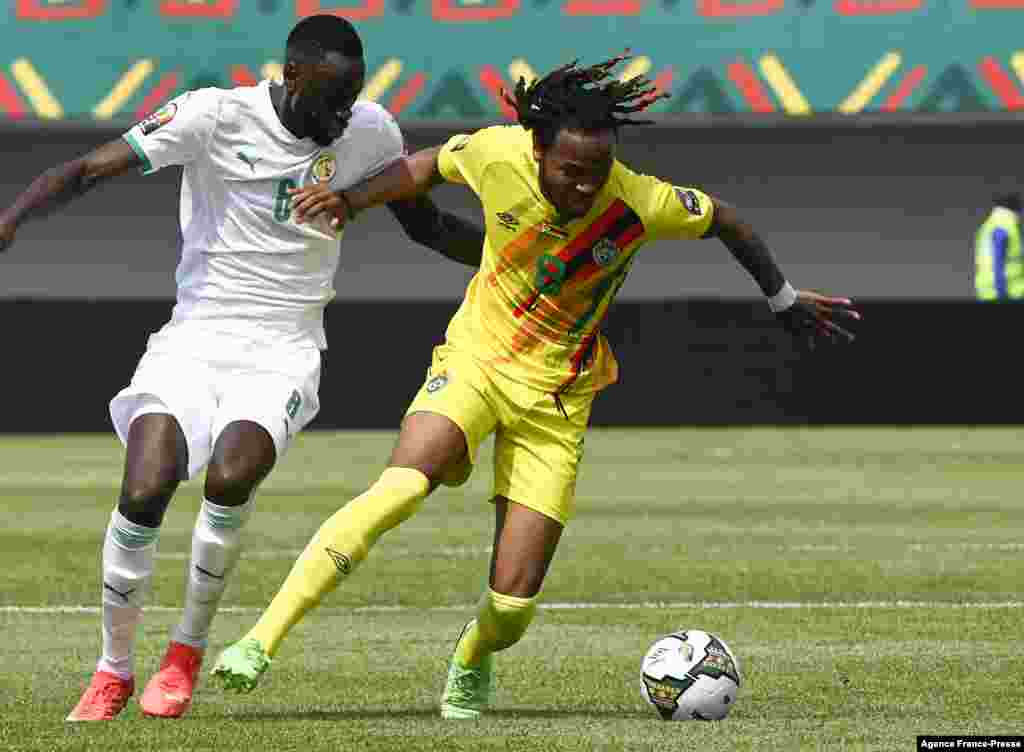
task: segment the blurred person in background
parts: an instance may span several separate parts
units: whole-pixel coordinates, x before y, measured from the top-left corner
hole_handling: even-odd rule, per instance
[[[996,301],[1024,299],[1024,259],[1021,247],[1021,222],[1022,196],[1017,191],[994,196],[994,207],[975,235],[975,287],[977,298],[983,301]]]

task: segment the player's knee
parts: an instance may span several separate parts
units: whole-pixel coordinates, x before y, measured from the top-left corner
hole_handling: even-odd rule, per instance
[[[226,506],[236,506],[246,503],[260,483],[270,471],[272,465],[262,461],[254,461],[244,457],[234,457],[232,458],[216,459],[208,466],[204,489],[205,498],[215,504]]]
[[[125,518],[133,523],[150,527],[158,527],[162,522],[163,516],[178,485],[178,479],[171,474],[126,480],[123,485],[118,505],[118,509]]]

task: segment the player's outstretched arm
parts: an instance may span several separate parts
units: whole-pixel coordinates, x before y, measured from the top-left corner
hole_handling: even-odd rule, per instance
[[[83,156],[49,169],[36,178],[7,209],[0,213],[0,253],[12,244],[18,227],[27,220],[46,216],[87,192],[103,181],[141,165],[141,160],[125,140],[118,138],[103,145]]]
[[[448,258],[468,266],[479,267],[482,259],[482,251],[485,234],[481,227],[450,212],[440,210],[428,195],[420,195],[413,198],[393,201],[386,205],[399,222],[408,237],[415,242],[437,251]]]
[[[352,220],[358,212],[364,209],[399,200],[413,198],[424,193],[444,181],[439,171],[437,161],[441,146],[418,151],[393,163],[375,176],[353,187],[333,192],[328,186],[321,184],[305,186],[292,190],[292,209],[296,223],[311,222],[324,212],[331,217],[331,227],[338,228]]]
[[[718,237],[754,279],[769,300],[770,306],[785,329],[811,349],[820,341],[834,342],[854,340],[854,333],[837,323],[836,319],[859,320],[861,316],[849,299],[826,296],[810,291],[797,291],[788,283],[765,243],[749,224],[740,217],[735,207],[717,198],[713,198],[714,206],[713,222],[704,237]]]

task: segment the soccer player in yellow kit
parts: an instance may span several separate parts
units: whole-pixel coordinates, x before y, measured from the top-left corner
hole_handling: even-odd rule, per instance
[[[476,718],[487,707],[493,692],[492,654],[518,642],[535,613],[536,599],[564,527],[574,514],[574,491],[585,431],[595,393],[617,380],[617,363],[599,327],[643,243],[653,240],[718,237],[758,283],[783,326],[806,343],[853,338],[834,318],[860,318],[849,300],[796,291],[786,281],[764,243],[731,206],[694,188],[681,187],[632,171],[615,158],[618,127],[636,123],[624,116],[648,106],[656,96],[647,79],[615,80],[610,71],[626,58],[619,57],[591,67],[565,66],[528,85],[521,80],[509,102],[518,114],[519,125],[489,127],[414,154],[358,187],[336,192],[316,186],[295,191],[293,210],[307,222],[326,212],[338,226],[369,206],[422,193],[443,181],[465,184],[479,196],[487,220],[483,261],[447,331],[445,343],[436,348],[425,382],[408,409],[387,468],[376,483],[325,522],[302,553],[282,587],[253,629],[223,653],[213,671],[229,689],[252,691],[289,629],[364,560],[378,537],[412,515],[437,484],[458,485],[468,478],[480,442],[494,432],[496,530],[489,586],[457,643],[440,703],[443,718]]]

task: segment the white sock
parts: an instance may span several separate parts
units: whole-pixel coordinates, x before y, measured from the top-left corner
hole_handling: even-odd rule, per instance
[[[231,507],[217,505],[204,500],[197,518],[193,534],[191,559],[189,564],[184,614],[172,637],[174,641],[205,650],[212,621],[217,611],[229,577],[239,559],[242,528],[248,520],[253,504],[251,499],[243,505]]]
[[[135,524],[125,518],[115,508],[106,532],[103,550],[102,580],[103,650],[97,669],[115,674],[125,680],[133,676],[134,645],[136,629],[142,618],[142,607],[148,596],[159,529]]]

